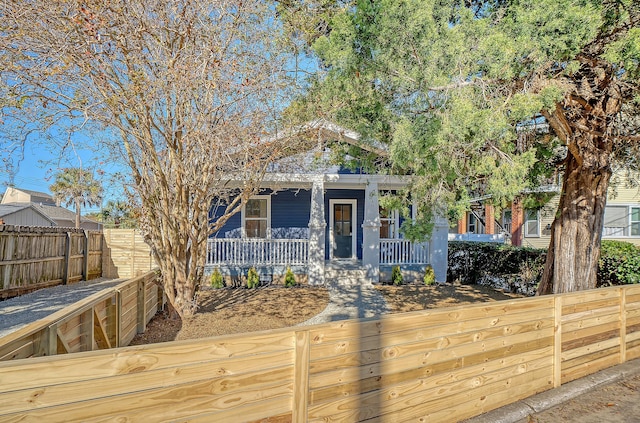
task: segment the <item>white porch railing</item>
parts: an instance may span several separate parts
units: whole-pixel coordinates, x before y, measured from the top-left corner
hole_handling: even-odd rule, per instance
[[[383,265],[420,264],[429,264],[429,242],[419,243],[413,243],[410,241],[402,239],[382,239],[380,242],[380,264]]]
[[[272,239],[250,238],[245,239],[239,238],[213,238],[208,240],[207,265],[217,265],[221,264],[228,265],[253,266],[268,265],[306,265],[308,261],[308,239]]]

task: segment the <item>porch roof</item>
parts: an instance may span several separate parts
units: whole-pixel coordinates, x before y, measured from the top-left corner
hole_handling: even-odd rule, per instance
[[[369,174],[346,174],[332,173],[318,174],[296,173],[267,173],[264,177],[260,187],[277,189],[288,188],[310,188],[314,182],[323,182],[325,189],[362,189],[370,183],[377,182],[379,189],[384,190],[397,189],[401,189],[407,186],[411,178],[408,176]]]

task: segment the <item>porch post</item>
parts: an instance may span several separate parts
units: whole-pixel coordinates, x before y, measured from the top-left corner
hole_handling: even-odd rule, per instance
[[[429,245],[429,257],[432,268],[433,266],[436,281],[440,283],[445,283],[447,276],[448,254],[448,222],[446,218],[440,215],[435,217],[435,223]]]
[[[309,247],[308,270],[308,283],[311,285],[321,285],[325,283],[325,277],[324,273],[325,263],[325,232],[326,226],[324,200],[324,183],[322,175],[313,180],[311,196],[310,221],[309,222]]]
[[[367,273],[367,279],[371,282],[379,282],[380,250],[380,239],[379,232],[380,228],[378,183],[373,181],[369,181],[365,189],[364,218],[362,226],[363,232],[363,254],[362,261]]]

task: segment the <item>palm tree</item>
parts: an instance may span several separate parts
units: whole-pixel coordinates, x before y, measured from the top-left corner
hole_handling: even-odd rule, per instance
[[[76,218],[75,227],[80,229],[81,206],[86,206],[99,205],[102,200],[102,187],[99,181],[95,180],[92,173],[81,168],[63,168],[60,172],[55,175],[55,182],[50,187],[51,192],[56,200],[68,206],[72,204],[75,205],[76,213]]]

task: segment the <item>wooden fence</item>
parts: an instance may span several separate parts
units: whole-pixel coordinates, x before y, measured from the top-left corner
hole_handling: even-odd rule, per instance
[[[140,232],[134,229],[103,229],[105,247],[103,255],[103,276],[111,278],[123,277],[128,278],[135,277],[147,272],[157,266],[152,258],[150,248],[145,242]]]
[[[246,421],[300,422],[333,421],[457,421],[494,409],[604,368],[640,356],[640,286],[625,286],[568,294],[487,303],[385,316],[378,320],[348,320],[319,325],[204,339],[0,363],[0,421],[51,422],[86,421]]]
[[[77,229],[52,227],[36,227],[0,225],[0,298],[7,298],[41,288],[65,283],[69,283],[96,278],[102,276],[102,234],[98,232],[89,232]]]
[[[0,339],[0,361],[37,357],[113,348],[128,345],[137,333],[144,332],[146,325],[163,305],[162,289],[156,283],[157,275],[153,271],[142,276],[124,282],[114,287],[106,289],[61,310],[45,318],[28,325]]]

